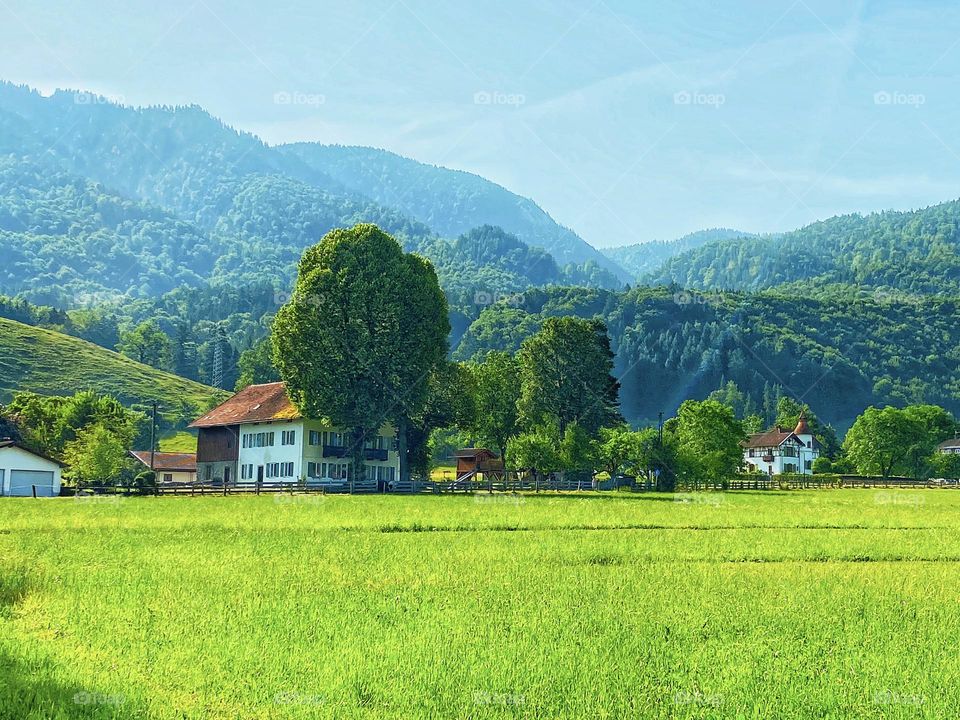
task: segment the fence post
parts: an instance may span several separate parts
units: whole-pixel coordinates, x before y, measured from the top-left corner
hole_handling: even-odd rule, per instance
[[[260,485],[260,481],[258,478],[255,482],[255,492],[257,496],[259,496],[261,490]]]
[[[227,484],[224,480],[223,485],[223,496],[226,496],[227,494]]]
[[[37,490],[36,485],[32,485],[32,496],[35,500],[37,497]]]

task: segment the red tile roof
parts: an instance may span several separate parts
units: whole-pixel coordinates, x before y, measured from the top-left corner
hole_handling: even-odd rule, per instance
[[[165,471],[195,472],[197,467],[196,462],[196,454],[184,453],[171,453],[155,452],[153,460],[153,470]],[[130,455],[147,467],[150,467],[150,451],[130,451]]]
[[[752,435],[741,445],[746,448],[777,447],[792,438],[797,444],[802,444],[793,431],[787,431],[779,427],[764,433],[760,433]]]
[[[300,413],[288,398],[284,382],[266,384],[249,386],[193,422],[189,427],[202,428],[281,420],[301,419]]]

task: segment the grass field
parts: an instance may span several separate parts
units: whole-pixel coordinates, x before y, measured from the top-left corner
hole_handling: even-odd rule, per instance
[[[0,402],[8,401],[15,390],[27,390],[48,395],[71,395],[79,389],[90,389],[115,396],[125,404],[144,403],[156,399],[169,406],[171,401],[182,401],[200,411],[206,409],[214,398],[224,400],[227,394],[215,389],[139,363],[119,354],[74,337],[0,318]]]
[[[168,431],[160,435],[158,439],[159,450],[163,452],[182,453],[196,453],[197,449],[197,435],[193,432],[182,430],[180,431]]]
[[[0,506],[0,716],[6,718],[320,718],[519,717],[544,718],[823,718],[956,717],[960,707],[960,493],[948,490],[828,490],[670,496],[338,496],[3,499]]]

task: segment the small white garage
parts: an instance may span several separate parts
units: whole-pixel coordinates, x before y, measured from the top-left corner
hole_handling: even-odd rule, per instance
[[[60,495],[61,481],[61,465],[57,462],[37,454],[10,440],[0,440],[0,496],[24,496],[51,497]]]

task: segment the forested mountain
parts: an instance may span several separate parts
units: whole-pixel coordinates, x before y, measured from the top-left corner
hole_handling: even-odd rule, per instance
[[[297,143],[278,148],[285,156],[297,158],[311,168],[319,170],[351,189],[369,196],[382,205],[395,208],[428,225],[440,234],[448,237],[457,236],[483,224],[500,226],[527,244],[544,248],[561,264],[593,262],[625,281],[632,279],[617,263],[610,260],[569,229],[559,225],[541,208],[528,198],[521,197],[475,174],[429,165],[385,151],[371,148],[322,145],[315,143]]]
[[[682,237],[671,241],[653,241],[625,246],[601,249],[601,252],[637,278],[657,270],[668,260],[686,251],[700,247],[708,243],[728,239],[754,236],[750,233],[724,228],[716,228],[693,232]]]
[[[600,316],[607,324],[616,354],[625,415],[634,422],[654,419],[659,411],[672,412],[686,398],[702,398],[731,380],[760,408],[775,407],[777,397],[782,393],[807,401],[819,417],[844,428],[869,404],[933,402],[960,412],[960,325],[957,321],[957,302],[935,298],[908,302],[850,294],[807,298],[777,292],[700,294],[665,288],[640,288],[624,292],[558,289],[527,292],[519,304],[500,304],[485,310],[469,327],[454,354],[461,359],[476,357],[491,349],[516,350],[523,339],[538,329],[544,317],[572,314],[584,317]]]
[[[960,295],[960,201],[954,201],[911,212],[885,212],[866,215],[848,215],[831,218],[780,236],[738,239],[715,242],[679,255],[644,279],[653,284],[674,282],[688,288],[711,289],[762,289],[797,281],[808,281],[810,285],[845,284],[903,293]]]
[[[255,137],[232,130],[197,107],[133,109],[115,106],[89,94],[59,91],[47,99],[26,88],[0,83],[0,251],[16,248],[6,273],[0,274],[0,292],[23,293],[34,300],[69,305],[96,293],[151,298],[182,285],[261,282],[268,278],[277,288],[288,288],[301,251],[331,229],[363,221],[376,223],[413,249],[451,267],[450,277],[456,276],[455,265],[470,261],[457,255],[455,237],[470,230],[473,224],[446,236],[413,217],[405,207],[378,202],[372,196],[385,196],[377,184],[356,190],[293,154],[266,146]],[[620,280],[597,266],[610,263],[539,210],[537,241],[541,237],[558,247],[583,245],[582,262],[561,268],[564,278],[616,287]],[[503,191],[473,215],[479,225],[492,224],[481,216],[508,217],[496,204],[533,203]],[[461,175],[433,167],[439,181],[430,184],[436,191],[437,218],[450,198],[441,191],[445,179]],[[539,262],[530,278],[516,265],[510,288],[519,290],[538,282]]]
[[[551,315],[601,317],[608,325],[622,380],[624,413],[635,424],[675,410],[683,399],[704,397],[732,380],[753,407],[771,411],[782,393],[807,401],[819,416],[842,427],[869,404],[933,402],[960,412],[960,329],[954,297],[960,298],[959,201],[917,211],[833,218],[781,236],[752,237],[730,230],[703,231],[670,243],[655,243],[610,251],[637,271],[663,266],[643,276],[652,286],[622,291],[608,261],[598,258],[535,205],[475,176],[438,169],[369,149],[301,145],[273,148],[225,126],[197,108],[126,109],[70,92],[44,98],[26,89],[0,84],[0,292],[56,307],[44,308],[0,297],[0,316],[62,332],[135,355],[138,342],[156,341],[149,364],[210,384],[216,357],[223,369],[223,386],[232,387],[240,372],[240,354],[262,340],[287,295],[301,251],[333,227],[373,221],[434,263],[451,305],[451,349],[458,360],[476,357],[493,348],[515,349]],[[31,373],[30,343],[16,343],[6,360]],[[735,292],[698,294],[711,287]]]

